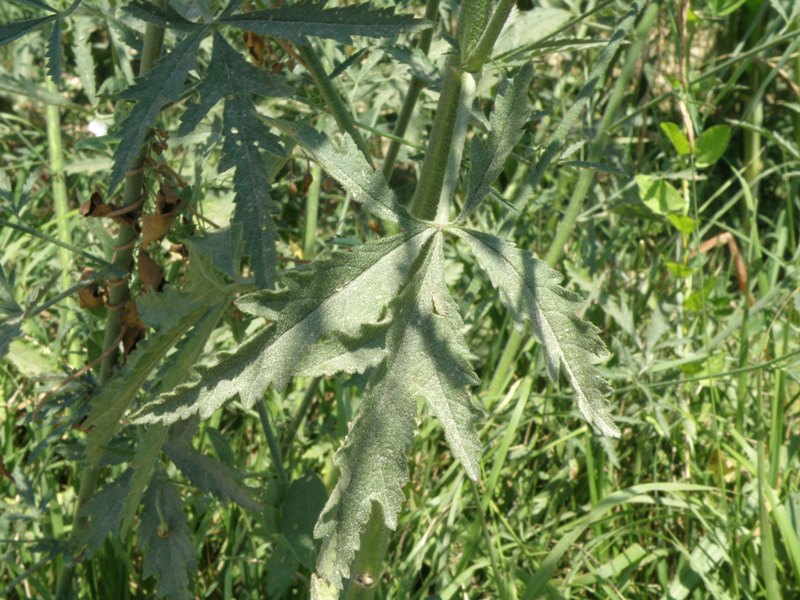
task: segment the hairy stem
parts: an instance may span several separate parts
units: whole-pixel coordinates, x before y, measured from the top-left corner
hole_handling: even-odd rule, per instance
[[[479,72],[490,56],[495,43],[515,3],[515,0],[500,0],[497,5],[476,45],[470,52],[466,59],[465,64],[467,70],[471,72]]]
[[[70,540],[74,542],[88,525],[87,519],[81,516],[81,509],[96,489],[99,477],[99,465],[93,464],[83,470]],[[111,262],[114,270],[127,273],[131,270],[133,258],[133,242],[138,235],[132,226],[121,226],[114,242],[114,251]],[[139,72],[140,76],[146,74],[152,67],[162,50],[164,33],[162,28],[149,24],[146,29],[143,51]],[[134,174],[125,179],[123,198],[124,205],[134,204],[142,195],[144,180],[142,170],[147,148],[145,144],[132,168]],[[59,573],[56,594],[57,600],[67,600],[72,594],[72,580],[75,569],[75,560],[66,559]],[[121,315],[123,311],[109,308],[104,339],[104,349],[116,344],[122,327]],[[119,279],[110,280],[109,305],[121,307],[128,301],[129,295],[127,276]],[[101,364],[99,381],[101,385],[107,383],[112,374],[117,352],[111,350]],[[156,4],[163,8],[165,0],[158,0]]]
[[[69,219],[69,208],[63,159],[63,146],[61,132],[60,108],[54,104],[47,104],[46,111],[46,116],[49,157],[49,167],[57,226],[57,238],[66,245],[72,245],[72,240]],[[61,272],[60,277],[60,286],[64,291],[70,287],[70,272],[72,268],[72,260],[69,252],[64,246],[60,246],[58,253]],[[60,311],[60,337],[66,341],[66,333],[69,329],[74,319],[72,313],[76,306],[75,300],[70,300]],[[68,347],[67,362],[73,367],[80,368],[80,345],[76,339]],[[55,83],[48,78],[46,87],[51,92],[58,93],[58,89]]]
[[[351,568],[351,577],[344,596],[345,600],[373,600],[377,591],[389,536],[389,530],[384,524],[384,518],[382,508],[377,502],[373,502],[369,520],[361,539],[361,545]]]
[[[391,177],[399,152],[401,144],[418,99],[424,86],[424,82],[418,76],[413,76],[411,80],[398,117],[392,132],[393,136],[387,150],[382,169],[383,174],[388,181]],[[435,27],[431,27],[423,32],[420,37],[417,46],[420,51],[427,55],[430,49]],[[439,0],[429,0],[426,6],[425,19],[435,22],[438,16]]]
[[[436,216],[449,159],[453,144],[460,103],[463,72],[461,68],[459,54],[453,53],[448,60],[441,92],[426,152],[419,179],[411,205],[411,213],[422,219],[431,220]]]

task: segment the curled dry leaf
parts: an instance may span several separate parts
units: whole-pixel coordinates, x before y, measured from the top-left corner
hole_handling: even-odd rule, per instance
[[[89,286],[82,288],[78,291],[79,303],[81,308],[92,309],[102,308],[106,302],[106,293],[101,289],[96,281]],[[83,270],[80,280],[85,281],[93,276],[95,271],[89,267]]]
[[[104,203],[102,195],[98,192],[94,192],[87,201],[80,206],[80,214],[85,217],[104,217],[117,209],[114,205]]]
[[[310,172],[306,172],[303,179],[302,191],[304,195],[307,194],[311,184],[313,181],[313,177]]]
[[[126,357],[146,335],[146,327],[139,317],[135,300],[133,300],[124,307],[121,320],[123,327],[122,341],[124,354]]]
[[[251,31],[244,31],[243,40],[249,52],[253,65],[259,68],[263,68],[265,64],[266,45],[265,36]]]
[[[143,286],[146,291],[153,291],[160,292],[165,282],[164,277],[164,272],[160,265],[157,264],[146,250],[142,249],[139,253],[138,264],[138,270]]]
[[[155,214],[142,216],[142,246],[146,247],[153,242],[161,240],[168,232],[177,213],[177,209],[180,205],[181,199],[170,185],[162,183],[156,197],[156,201]]]

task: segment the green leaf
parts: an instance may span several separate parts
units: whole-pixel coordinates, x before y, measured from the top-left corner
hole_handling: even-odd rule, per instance
[[[201,24],[197,24],[186,19],[169,5],[163,8],[142,0],[135,0],[123,8],[126,12],[141,20],[161,27],[189,32],[204,26]]]
[[[101,547],[110,533],[117,534],[120,522],[121,510],[130,487],[132,472],[128,470],[111,482],[93,494],[80,510],[80,517],[89,521],[89,526],[82,527],[80,536],[76,540],[76,546],[81,547],[86,545],[86,552],[88,557],[93,556]]]
[[[159,59],[149,73],[135,81],[133,85],[120,94],[120,98],[137,102],[119,128],[118,135],[120,142],[114,154],[114,161],[108,193],[112,193],[120,182],[139,154],[147,133],[155,124],[158,115],[164,105],[177,99],[183,91],[185,79],[189,70],[194,67],[199,46],[206,32],[206,28],[199,28],[180,43],[168,54]]]
[[[259,503],[255,501],[249,489],[241,483],[242,476],[231,467],[224,464],[213,458],[202,454],[191,446],[192,433],[197,429],[197,423],[190,422],[187,427],[183,424],[173,425],[170,438],[167,442],[165,448],[168,455],[185,476],[199,489],[212,495],[223,501],[231,500],[248,510],[259,512],[262,508]],[[181,427],[189,431],[181,433]]]
[[[666,121],[660,123],[660,128],[670,141],[677,152],[681,156],[690,154],[691,148],[689,141],[681,131],[678,125],[672,122]]]
[[[9,43],[19,38],[49,22],[57,18],[57,14],[53,14],[45,17],[24,20],[0,25],[0,47]]]
[[[61,79],[61,48],[62,20],[60,16],[54,21],[46,53],[47,65],[47,71],[53,82],[58,86]]]
[[[207,311],[213,310],[202,304],[193,304],[185,294],[176,293],[164,293],[162,299],[162,309],[173,316],[169,327],[164,327],[158,334],[143,340],[129,357],[125,365],[113,379],[92,399],[90,412],[86,423],[90,430],[88,435],[86,452],[90,462],[97,463],[102,455],[105,446],[117,430],[121,419],[136,395],[153,370],[175,345]]]
[[[140,546],[143,552],[143,577],[157,576],[157,598],[165,597],[171,600],[194,599],[194,595],[189,574],[196,569],[196,559],[181,498],[174,485],[161,473],[152,482],[145,497],[140,530]]]
[[[553,7],[536,6],[530,10],[513,10],[502,32],[498,38],[493,48],[492,55],[496,57],[504,54],[522,52],[529,48],[535,48],[539,43],[555,34],[565,26],[574,17],[571,11]]]
[[[681,232],[688,235],[696,230],[697,221],[685,215],[672,213],[667,215],[667,218],[673,226]]]
[[[724,154],[727,149],[732,133],[730,126],[726,125],[717,125],[706,129],[701,135],[697,141],[696,146],[696,164],[698,168],[706,168],[716,163]]]
[[[359,546],[361,533],[375,502],[380,505],[386,526],[394,530],[397,525],[397,515],[404,500],[402,488],[407,481],[407,451],[413,440],[417,398],[424,399],[429,410],[439,417],[452,451],[461,461],[471,478],[477,478],[480,447],[475,430],[479,413],[471,403],[467,386],[478,382],[467,360],[467,349],[461,333],[461,319],[444,283],[443,276],[442,233],[437,233],[414,268],[413,278],[391,305],[392,320],[387,336],[388,357],[374,371],[345,441],[333,460],[340,470],[340,477],[315,528],[314,536],[323,540],[317,564],[317,577],[337,590],[342,588],[342,579],[348,577],[350,565]]]
[[[594,366],[607,359],[608,353],[594,325],[579,318],[575,313],[582,303],[580,295],[568,291],[559,285],[562,276],[533,255],[493,236],[465,229],[454,229],[455,233],[468,244],[482,269],[486,272],[519,329],[523,328],[525,321],[530,321],[536,338],[543,345],[550,379],[557,381],[559,370],[563,370],[574,391],[577,407],[584,418],[604,434],[613,437],[619,437],[620,433],[611,416],[607,399],[611,389]]]
[[[276,259],[275,243],[279,237],[272,216],[278,208],[269,195],[271,181],[269,164],[261,158],[261,149],[281,157],[284,153],[280,140],[262,123],[250,95],[285,96],[291,94],[291,90],[274,78],[248,64],[219,34],[215,32],[212,58],[199,87],[200,101],[189,108],[183,115],[179,135],[185,135],[193,130],[199,122],[220,99],[225,98],[223,117],[224,140],[220,170],[234,169],[235,210],[232,222],[242,224],[247,255],[258,286],[264,288],[273,286]]]
[[[395,15],[392,8],[377,9],[368,3],[339,7],[325,8],[325,1],[309,0],[276,8],[227,16],[220,19],[220,23],[237,27],[257,33],[285,39],[298,44],[307,44],[306,37],[313,36],[332,39],[344,44],[352,44],[352,35],[370,37],[391,37],[431,27],[431,23],[415,18],[411,15]]]
[[[419,223],[410,216],[389,187],[384,176],[369,165],[350,136],[342,136],[337,143],[324,134],[304,124],[297,128],[296,136],[299,143],[311,153],[323,169],[338,181],[353,197],[355,201],[361,203],[372,213],[380,218],[411,227],[418,227]]]
[[[87,17],[74,17],[72,20],[74,30],[72,47],[75,58],[76,69],[76,73],[80,79],[85,93],[93,106],[97,104],[97,92],[95,72],[95,63],[92,53],[90,36],[94,31],[94,23],[92,19]]]
[[[404,276],[423,244],[433,233],[429,230],[405,233],[361,246],[348,253],[336,254],[331,260],[314,263],[306,270],[288,272],[284,279],[286,289],[279,292],[267,290],[242,297],[237,303],[243,311],[275,321],[268,327],[254,334],[233,353],[222,353],[214,366],[200,369],[200,379],[175,391],[144,407],[136,417],[140,423],[156,422],[170,423],[198,414],[205,419],[237,393],[245,407],[252,407],[270,384],[282,391],[294,374],[323,375],[339,371],[360,372],[382,359],[384,327],[376,327],[384,308],[403,285]]]
[[[640,198],[647,207],[656,214],[664,216],[670,213],[682,213],[686,207],[686,203],[683,196],[668,182],[663,179],[655,179],[648,175],[636,175],[634,179],[638,188]]]
[[[492,183],[499,177],[503,170],[507,159],[523,134],[531,113],[527,92],[533,78],[533,63],[526,63],[510,85],[507,80],[502,83],[495,101],[494,109],[489,119],[491,130],[486,143],[477,135],[472,138],[470,149],[470,158],[471,164],[467,197],[461,214],[457,221],[462,222],[472,214],[490,191]]]
[[[21,306],[17,302],[14,296],[14,278],[13,271],[7,278],[1,266],[0,267],[0,360],[4,357],[8,350],[10,342],[21,334],[21,324],[24,317],[24,312]]]
[[[317,475],[308,475],[292,481],[283,499],[280,523],[280,530],[290,545],[300,563],[309,568],[313,568],[315,555],[313,532],[314,526],[327,500],[327,492],[323,483]]]

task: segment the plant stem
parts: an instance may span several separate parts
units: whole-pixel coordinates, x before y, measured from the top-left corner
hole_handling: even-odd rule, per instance
[[[350,135],[370,165],[374,164],[367,145],[356,126],[350,111],[333,84],[332,80],[328,76],[320,59],[311,46],[298,46],[298,51],[310,75],[318,87],[324,102],[341,129]]]
[[[70,541],[75,542],[88,524],[87,519],[80,514],[82,508],[96,489],[99,477],[99,465],[93,464],[87,466],[82,473]],[[132,226],[120,225],[116,238],[111,263],[114,270],[129,273],[132,267],[133,255],[133,242],[138,235]],[[148,23],[146,30],[139,75],[144,75],[150,70],[161,52],[163,44],[164,29]],[[132,169],[135,174],[125,178],[123,197],[124,205],[132,204],[142,196],[144,179],[141,168],[146,157],[147,143],[142,149]],[[72,594],[72,580],[75,569],[74,559],[67,558],[61,568],[58,577],[56,593],[57,600],[67,600]],[[104,338],[104,349],[108,349],[117,340],[122,327],[121,317],[123,311],[109,309]],[[109,280],[109,305],[121,307],[128,301],[129,295],[127,276],[119,279]],[[108,353],[101,364],[99,380],[101,386],[106,384],[111,376],[117,353],[113,351]],[[163,8],[165,0],[157,0],[156,4]]]
[[[69,217],[69,208],[63,159],[63,146],[61,132],[60,108],[53,104],[48,104],[46,108],[46,116],[49,158],[49,170],[51,179],[55,212],[57,224],[57,238],[66,245],[72,245]],[[61,272],[60,279],[60,286],[64,291],[70,287],[70,271],[72,267],[72,262],[70,254],[64,246],[60,246],[58,253]],[[60,310],[60,336],[64,340],[73,320],[71,312],[77,304],[71,299],[66,306]],[[80,368],[80,345],[75,339],[68,349],[67,363],[76,368]],[[57,95],[58,89],[55,83],[48,77],[46,87],[51,92]]]
[[[311,174],[312,180],[308,192],[306,200],[306,210],[303,243],[303,258],[309,260],[313,257],[319,208],[320,191],[321,185],[322,171],[317,163],[313,163],[311,170]]]
[[[344,596],[345,600],[372,600],[377,590],[389,536],[389,531],[384,522],[383,512],[379,503],[373,501],[369,520],[362,535],[360,547],[351,567],[351,576]]]
[[[391,141],[387,150],[382,169],[383,174],[387,181],[390,179],[400,150],[401,140],[404,136],[420,94],[424,86],[424,82],[418,76],[413,76],[411,80],[398,117],[392,132],[394,137]],[[424,31],[420,36],[417,47],[423,54],[428,54],[436,26]],[[428,0],[424,18],[435,23],[438,16],[439,0]]]
[[[457,52],[448,58],[443,83],[426,153],[419,179],[411,205],[411,213],[421,219],[431,220],[436,216],[454,138],[460,103],[463,71],[460,66],[460,58]]]
[[[283,482],[287,482],[288,478],[283,466],[283,460],[280,446],[270,424],[269,417],[266,408],[266,400],[264,399],[256,403],[259,418],[266,436],[269,448],[279,481]]]
[[[515,0],[500,0],[497,5],[484,31],[475,47],[469,54],[465,61],[466,69],[471,72],[475,72],[479,71],[490,56],[495,43],[515,3]]]

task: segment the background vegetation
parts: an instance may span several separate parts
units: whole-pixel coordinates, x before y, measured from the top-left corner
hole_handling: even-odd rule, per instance
[[[535,111],[492,196],[474,218],[483,228],[502,232],[541,256],[564,252],[558,265],[569,285],[588,299],[585,317],[599,326],[613,356],[602,368],[615,389],[611,400],[623,436],[616,441],[595,436],[574,411],[569,387],[548,382],[540,348],[530,336],[516,333],[496,293],[470,260],[456,253],[448,283],[465,291],[461,308],[481,383],[473,392],[487,415],[480,435],[486,449],[477,486],[448,454],[438,425],[424,420],[413,449],[405,507],[390,539],[378,598],[649,598],[788,598],[800,596],[800,307],[798,251],[800,192],[800,1],[710,0],[648,3],[551,168],[532,178],[534,159],[574,105],[613,29],[630,7],[623,1],[526,1],[500,40],[477,91],[487,115],[500,82],[530,60],[535,74],[528,95]],[[0,363],[0,552],[0,598],[51,598],[73,523],[85,444],[83,420],[97,383],[107,309],[91,303],[104,290],[84,285],[107,266],[92,257],[111,257],[113,223],[90,217],[92,195],[107,190],[114,140],[102,133],[121,121],[127,108],[115,97],[138,69],[141,22],[121,10],[123,2],[98,0],[63,20],[63,69],[59,86],[46,78],[46,29],[0,47],[0,350],[9,349]],[[281,393],[269,391],[265,408],[219,410],[190,435],[193,461],[198,453],[241,471],[245,479],[226,491],[174,467],[183,460],[177,451],[163,465],[167,477],[178,485],[189,545],[184,552],[196,598],[305,597],[314,558],[310,530],[337,476],[331,457],[346,433],[363,381],[297,378]],[[352,45],[314,41],[338,89],[354,109],[372,156],[385,157],[411,74],[428,82],[404,137],[391,185],[407,201],[414,190],[416,159],[434,115],[437,73],[451,43],[439,26],[430,48],[431,64],[400,56],[405,45],[355,38]],[[299,149],[286,164],[276,164],[273,188],[280,262],[287,268],[376,236],[381,228]],[[185,277],[186,241],[192,233],[227,225],[233,211],[232,174],[220,168],[219,107],[196,130],[179,137],[177,116],[162,112],[163,161],[192,186],[191,213],[177,218],[166,240],[150,250],[167,283]],[[149,598],[168,590],[147,555],[146,535],[107,536],[100,526],[78,575],[80,598]],[[262,67],[289,74],[306,104],[322,109],[322,100],[290,47],[268,40],[229,38]],[[257,324],[230,305],[210,337],[201,361],[248,338]],[[10,23],[42,14],[34,0],[0,3],[0,33]],[[111,481],[133,450],[124,438],[105,459],[104,478]],[[261,110],[304,113],[304,103],[269,99]],[[153,285],[140,260],[134,290]],[[445,1],[440,8],[445,30],[458,6]],[[423,15],[424,6],[401,3],[397,11]],[[577,224],[567,230],[558,226],[577,209]],[[197,245],[190,252],[213,257],[216,248]]]

